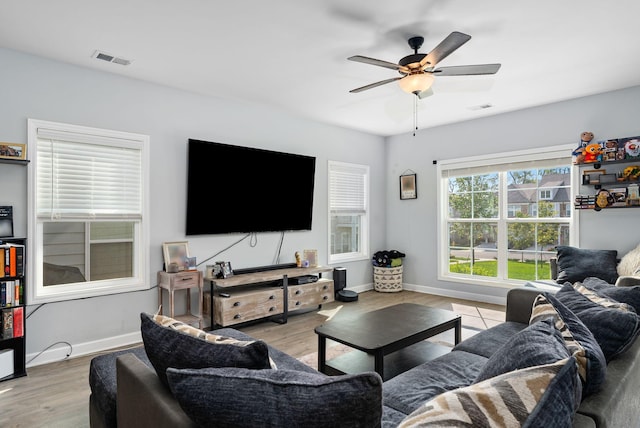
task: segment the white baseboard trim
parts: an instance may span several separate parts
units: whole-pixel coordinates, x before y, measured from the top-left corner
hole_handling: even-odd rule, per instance
[[[67,344],[60,344],[54,348],[26,355],[27,368],[59,361],[69,358],[73,358],[101,352],[107,350],[124,346],[141,344],[142,340],[140,331],[94,341],[76,344],[72,344],[72,350]]]
[[[405,290],[434,295],[461,299],[488,303],[502,305],[506,305],[506,297],[496,296],[490,296],[483,294],[459,291],[421,285],[403,283],[403,289]],[[350,290],[360,293],[374,289],[373,283],[370,283],[347,288]]]

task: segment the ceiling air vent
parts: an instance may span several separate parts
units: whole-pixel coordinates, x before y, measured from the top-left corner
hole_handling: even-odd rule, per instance
[[[92,56],[94,58],[108,62],[109,62],[126,66],[126,65],[130,65],[132,61],[122,58],[113,56],[113,55],[103,52],[96,50]]]

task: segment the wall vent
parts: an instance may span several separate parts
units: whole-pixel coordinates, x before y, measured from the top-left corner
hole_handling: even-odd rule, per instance
[[[486,109],[493,107],[493,105],[488,103],[487,104],[483,104],[475,106],[468,107],[470,111],[471,110],[474,111]]]
[[[100,51],[96,50],[92,56],[94,58],[108,62],[109,62],[126,66],[131,64],[132,61],[130,60],[119,57]]]

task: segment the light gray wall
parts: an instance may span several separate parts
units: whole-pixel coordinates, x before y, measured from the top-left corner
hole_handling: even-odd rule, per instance
[[[543,148],[575,143],[578,147],[581,131],[593,131],[596,140],[640,135],[640,86],[629,89],[587,97],[451,125],[421,130],[414,137],[410,134],[394,136],[387,139],[387,245],[406,252],[403,282],[420,287],[431,287],[435,292],[447,295],[475,297],[492,301],[499,300],[506,295],[507,288],[492,288],[437,280],[437,234],[436,167],[434,161],[536,148]],[[617,249],[620,257],[640,243],[640,209],[606,209],[600,212],[585,210],[579,211],[579,247],[597,249]],[[397,179],[407,169],[415,170],[418,180],[418,199],[399,201]],[[420,102],[428,103],[428,99]]]
[[[320,264],[327,265],[327,161],[332,160],[370,165],[371,171],[371,189],[385,189],[386,165],[383,138],[341,128],[319,124],[281,111],[232,100],[206,97],[112,74],[77,67],[0,48],[0,94],[0,141],[27,143],[27,119],[32,118],[150,135],[151,184],[150,283],[156,285],[156,272],[162,268],[162,242],[188,240],[191,254],[201,261],[240,239],[243,235],[204,236],[185,236],[187,140],[193,138],[316,156],[317,160],[312,231],[286,233],[279,263],[294,261],[294,251],[317,248]],[[59,341],[70,342],[74,347],[74,355],[116,345],[139,331],[139,315],[141,311],[154,312],[157,308],[157,290],[65,302],[48,304],[38,309],[32,305],[26,312],[33,314],[27,319],[27,353],[32,356]],[[14,205],[15,236],[25,236],[27,232],[27,167],[0,164],[0,177],[3,183],[0,193],[0,204]],[[251,247],[248,239],[212,260],[229,260],[234,268],[268,265],[275,262],[279,233],[258,234],[257,245]],[[384,190],[371,193],[371,248],[384,248],[385,194]],[[371,283],[371,264],[367,261],[345,264],[349,287]],[[203,209],[211,210],[211,221],[215,221],[215,209],[224,209],[224,201],[210,202],[219,189],[211,182],[211,193],[202,196]],[[56,345],[31,364],[38,364],[64,355],[68,347]],[[283,209],[279,207],[257,207],[255,215],[259,215],[260,209]],[[251,171],[238,171],[250,175]]]

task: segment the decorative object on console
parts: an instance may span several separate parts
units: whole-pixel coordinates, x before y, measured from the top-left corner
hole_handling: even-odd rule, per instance
[[[228,278],[234,275],[233,270],[230,262],[221,261],[217,261],[219,262],[216,262],[217,269],[216,270],[216,278]]]
[[[304,266],[307,267],[317,267],[318,265],[318,261],[317,250],[304,250],[303,253],[304,261],[308,261],[308,266]]]
[[[178,242],[163,242],[163,251],[165,270],[168,268],[169,264],[174,263],[178,264],[178,271],[182,271],[186,269],[187,263],[186,259],[189,257],[188,242],[186,241],[182,241]]]

